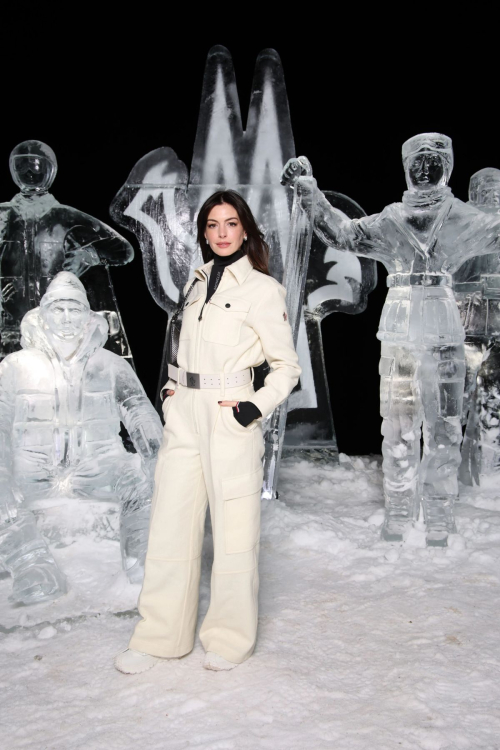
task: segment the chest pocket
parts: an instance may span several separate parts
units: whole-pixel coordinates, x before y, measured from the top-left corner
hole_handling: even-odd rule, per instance
[[[195,336],[197,320],[199,313],[199,301],[202,295],[201,291],[194,290],[184,305],[178,319],[181,318],[181,325],[180,329],[179,340],[190,339]]]
[[[230,346],[234,346],[238,344],[242,325],[250,309],[251,305],[250,301],[221,294],[217,294],[212,297],[207,306],[207,314],[203,329],[203,337],[206,341]]]

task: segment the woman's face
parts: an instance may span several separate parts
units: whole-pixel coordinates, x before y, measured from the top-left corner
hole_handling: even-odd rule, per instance
[[[216,206],[210,211],[207,221],[205,233],[205,237],[214,253],[220,256],[229,256],[238,250],[241,246],[246,238],[246,234],[235,208],[228,204],[224,203]]]

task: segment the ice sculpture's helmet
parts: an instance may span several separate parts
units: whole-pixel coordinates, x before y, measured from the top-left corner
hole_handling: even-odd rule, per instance
[[[76,275],[70,272],[63,271],[58,273],[50,283],[45,294],[43,296],[40,303],[40,307],[43,308],[51,304],[56,301],[65,300],[73,300],[79,302],[90,309],[86,291],[83,285]]]
[[[443,170],[442,178],[438,184],[446,184],[450,178],[453,167],[453,151],[451,138],[445,135],[438,133],[421,133],[409,139],[403,143],[402,150],[402,157],[408,186],[411,187],[410,172],[410,168],[416,157],[425,154],[438,155],[441,159]]]
[[[500,209],[500,170],[495,168],[484,168],[475,173],[470,179],[469,190],[469,198],[470,202],[479,207],[490,207]]]
[[[37,140],[27,140],[17,145],[10,154],[9,163],[12,178],[23,194],[29,195],[46,193],[50,188],[55,178],[57,171],[57,162],[55,154],[49,146]]]

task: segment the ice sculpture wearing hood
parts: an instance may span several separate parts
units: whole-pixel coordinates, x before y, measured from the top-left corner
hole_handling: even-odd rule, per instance
[[[90,310],[84,287],[74,273],[60,272],[50,284],[40,306],[27,313],[22,322],[22,351],[9,354],[0,365],[0,492],[4,500],[2,517],[4,536],[15,536],[14,527],[29,511],[30,501],[58,496],[116,500],[121,503],[121,539],[124,565],[132,579],[140,579],[142,559],[145,549],[153,470],[162,435],[161,423],[132,368],[122,357],[102,348],[107,339],[108,325],[104,318]],[[120,437],[120,421],[124,424],[138,454],[127,453]],[[33,593],[19,595],[24,602],[44,598],[38,590]],[[0,560],[9,571],[13,566],[5,561],[0,530]]]

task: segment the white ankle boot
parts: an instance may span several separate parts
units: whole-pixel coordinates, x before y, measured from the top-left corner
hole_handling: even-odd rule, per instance
[[[230,670],[238,666],[238,664],[229,661],[225,659],[221,656],[213,652],[206,652],[205,660],[203,666],[206,669],[216,671]]]
[[[138,674],[148,670],[162,660],[161,658],[131,649],[127,649],[115,656],[114,665],[117,670],[125,674]]]

